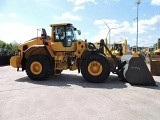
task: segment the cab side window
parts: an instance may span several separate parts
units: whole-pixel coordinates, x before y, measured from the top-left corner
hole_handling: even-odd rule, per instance
[[[63,41],[65,40],[65,29],[62,25],[61,27],[57,26],[59,27],[54,27],[54,35],[55,39],[54,37],[55,42],[58,41],[56,42],[60,41],[58,42]]]

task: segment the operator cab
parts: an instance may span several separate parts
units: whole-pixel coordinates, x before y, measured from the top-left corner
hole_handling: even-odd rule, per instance
[[[113,44],[113,50],[116,50],[120,52],[121,53],[119,53],[121,57],[123,54],[122,50],[123,52],[123,49],[122,44]]]
[[[62,42],[62,43],[64,47],[68,47],[72,46],[72,42],[76,41],[77,40],[75,31],[78,31],[79,36],[80,35],[80,31],[73,27],[72,24],[53,24],[52,26],[51,24],[52,30],[52,35],[55,43],[56,42]]]

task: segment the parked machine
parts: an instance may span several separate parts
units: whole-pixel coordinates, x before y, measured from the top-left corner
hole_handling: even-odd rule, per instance
[[[160,55],[160,49],[158,49],[154,51],[155,54]]]
[[[137,47],[136,49],[136,46],[132,46],[134,47],[131,47],[131,51],[133,51],[130,53],[135,54],[141,54],[142,47],[141,49],[141,47]]]
[[[156,44],[156,48],[154,52],[154,54],[160,55],[160,38],[159,38],[157,43]]]
[[[48,36],[46,32],[42,27],[41,32],[42,30],[41,36],[30,40],[18,46],[18,55],[14,56],[10,59],[10,65],[17,69],[18,72],[21,67],[22,71],[25,70],[29,78],[33,80],[44,80],[53,74],[60,74],[64,70],[77,70],[83,74],[82,75],[87,81],[97,83],[105,81],[108,77],[111,72],[118,75],[122,79],[132,84],[155,85],[155,82],[148,69],[143,59],[137,55],[129,56],[129,60],[127,55],[122,59],[115,56],[108,48],[104,42],[104,40],[100,40],[98,48],[92,43],[81,40],[77,40],[75,32],[77,31],[80,35],[80,30],[77,30],[72,24],[68,23],[64,23],[62,24],[51,24],[51,36]],[[109,56],[103,51],[107,51],[110,55],[110,58]],[[123,50],[120,51],[123,52]]]
[[[109,51],[112,51],[110,52],[118,58],[121,58],[123,56],[121,55],[126,55],[127,53],[127,40],[120,41],[116,42],[113,43],[115,44],[109,44],[108,46],[107,42],[108,44],[107,39],[105,39],[104,42],[104,44],[108,47]],[[111,56],[109,52],[105,49],[104,48],[104,52],[107,57],[107,58],[111,58]],[[100,40],[99,42],[95,42],[94,44],[96,48],[100,48],[99,47]]]
[[[146,49],[145,54],[145,55],[149,56],[154,53],[154,48],[152,47],[150,47]]]

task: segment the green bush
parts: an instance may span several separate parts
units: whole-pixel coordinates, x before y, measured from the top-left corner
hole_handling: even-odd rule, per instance
[[[11,55],[15,53],[16,51],[17,53],[18,48],[17,50],[18,46],[18,43],[14,41],[11,43],[7,43],[1,40],[0,41],[0,55]]]

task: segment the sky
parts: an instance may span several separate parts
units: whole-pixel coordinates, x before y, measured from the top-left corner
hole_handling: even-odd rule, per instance
[[[77,38],[82,40],[86,39],[90,42],[96,42],[102,39],[107,38],[109,43],[112,44],[115,42],[121,41],[126,39],[129,45],[133,46],[136,45],[137,35],[137,9],[138,7],[138,46],[144,46],[149,47],[156,43],[160,37],[160,0],[141,0],[141,2],[137,7],[136,1],[138,0],[0,0],[0,39],[8,43],[15,41],[19,43],[22,43],[37,36],[37,28],[45,28],[49,36],[51,33],[50,24],[61,23],[72,23],[77,29],[81,30],[81,34],[79,37],[77,34]]]

